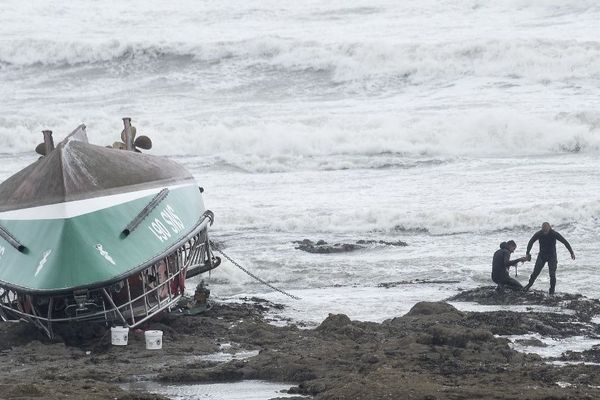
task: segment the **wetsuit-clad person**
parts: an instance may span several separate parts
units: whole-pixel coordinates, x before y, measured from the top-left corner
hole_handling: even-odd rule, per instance
[[[498,286],[497,290],[502,291],[505,286],[516,290],[519,290],[523,288],[521,284],[515,279],[509,276],[509,268],[520,262],[526,261],[526,257],[519,258],[511,261],[510,256],[517,247],[515,241],[510,240],[510,241],[500,243],[500,249],[495,252],[493,256],[492,267],[492,279]]]
[[[564,244],[567,249],[570,253],[573,260],[575,260],[575,253],[566,239],[557,232],[553,230],[548,222],[543,222],[541,230],[535,233],[528,243],[526,254],[527,258],[531,259],[530,251],[535,241],[539,241],[539,250],[534,269],[530,277],[529,282],[524,288],[525,292],[530,289],[546,263],[548,263],[549,274],[550,278],[550,285],[549,294],[553,295],[555,291],[557,263],[556,242],[557,240]]]

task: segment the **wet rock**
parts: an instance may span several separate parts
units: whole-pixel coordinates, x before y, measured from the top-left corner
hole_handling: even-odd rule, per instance
[[[514,342],[524,346],[533,347],[537,347],[544,348],[542,347],[547,347],[549,346],[540,340],[535,338],[531,338],[527,339],[518,339]]]
[[[485,305],[528,305],[537,306],[554,307],[573,310],[582,321],[590,321],[593,316],[600,314],[600,300],[587,298],[579,294],[560,293],[550,296],[545,292],[537,290],[531,290],[527,292],[507,290],[503,292],[496,291],[494,286],[487,286],[461,292],[447,300],[451,301],[474,302]]]
[[[3,394],[8,397],[30,398],[31,397],[43,397],[44,393],[35,384],[29,385],[18,384],[4,387]]]
[[[277,397],[269,399],[270,400],[307,400],[305,396],[288,396],[284,397]]]
[[[600,363],[600,345],[595,345],[590,349],[579,352],[573,351],[568,351],[562,354],[559,360],[566,361],[589,362],[594,363]]]
[[[293,242],[298,244],[297,249],[311,253],[322,254],[349,252],[357,250],[364,247],[359,245],[353,244],[337,244],[329,244],[321,239],[315,243],[308,239],[304,239],[303,241],[297,242]]]
[[[413,316],[434,315],[443,314],[453,314],[458,317],[462,317],[465,315],[459,311],[453,306],[447,303],[441,302],[419,302],[412,307],[406,315],[410,317]]]
[[[371,364],[375,364],[379,362],[379,358],[376,355],[372,354],[363,354],[365,355],[361,356],[360,360],[362,363]]]
[[[317,330],[327,332],[338,331],[342,328],[350,324],[351,324],[351,320],[347,315],[341,314],[329,314],[327,318],[317,327]]]
[[[51,342],[40,330],[34,329],[30,326],[26,324],[15,322],[0,322],[0,335],[3,340],[0,340],[0,351],[12,348],[14,346],[18,346],[25,345],[33,341],[37,341],[41,343],[49,343]]]
[[[421,284],[425,285],[434,284],[449,284],[460,283],[460,281],[454,280],[436,280],[418,279],[413,280],[409,281],[384,282],[380,283],[376,286],[388,289],[386,288],[391,288],[404,285],[410,285]]]
[[[48,399],[76,398],[105,399],[145,399],[160,398],[151,394],[124,392],[119,386],[122,382],[150,378],[173,384],[220,382],[255,379],[296,384],[289,393],[314,396],[315,400],[336,399],[521,399],[600,399],[600,368],[596,365],[573,365],[561,366],[545,364],[539,356],[519,353],[510,348],[508,340],[497,335],[534,332],[540,330],[555,337],[586,335],[593,336],[599,327],[591,322],[582,322],[577,313],[563,314],[539,312],[521,313],[506,311],[480,313],[462,312],[445,302],[424,302],[416,304],[407,314],[379,323],[355,321],[342,314],[330,314],[316,329],[299,329],[294,326],[272,326],[264,320],[264,313],[271,306],[257,299],[245,304],[217,304],[205,314],[194,316],[172,316],[159,322],[168,334],[160,351],[146,351],[143,335],[130,333],[130,345],[120,348],[110,345],[109,336],[76,346],[47,342],[34,338],[18,338],[18,324],[0,324],[0,362],[8,366],[0,376],[0,397],[9,399],[36,398],[38,392]],[[225,351],[233,353],[244,350],[259,350],[258,354],[246,359],[235,359],[225,362],[209,362],[202,359],[208,354]],[[563,360],[594,360],[600,352],[595,348],[584,353],[565,353]],[[583,310],[584,299],[573,297],[563,303]],[[472,296],[490,301],[489,296],[496,296],[487,289]],[[502,298],[498,301],[518,301]]]
[[[391,242],[382,240],[359,240],[355,243],[338,243],[330,244],[323,240],[319,240],[315,242],[308,239],[305,239],[301,241],[294,241],[293,243],[297,244],[296,249],[311,253],[322,254],[336,253],[351,252],[356,250],[363,249],[369,246],[379,245],[392,246],[399,246],[403,247],[408,245],[406,242],[400,241]]]
[[[399,241],[392,242],[381,240],[358,240],[356,243],[360,245],[368,245],[379,244],[389,246],[391,246],[404,247],[409,245],[406,242],[398,240]]]
[[[441,325],[442,326],[435,326],[429,330],[430,336],[430,344],[438,346],[445,346],[465,348],[471,342],[486,342],[495,339],[491,332],[483,330],[474,330]]]
[[[494,334],[509,335],[515,335],[529,333],[537,333],[543,336],[554,337],[565,337],[581,335],[594,335],[600,332],[597,325],[589,323],[592,317],[600,313],[600,302],[596,299],[590,299],[578,294],[560,293],[550,296],[540,291],[532,291],[528,292],[514,291],[497,292],[494,287],[482,287],[471,290],[464,291],[447,300],[455,302],[459,301],[473,302],[485,305],[500,305],[531,306],[531,311],[527,313],[504,311],[473,313],[470,318],[480,323],[487,323]],[[550,307],[557,311],[544,312],[544,308],[535,307]]]

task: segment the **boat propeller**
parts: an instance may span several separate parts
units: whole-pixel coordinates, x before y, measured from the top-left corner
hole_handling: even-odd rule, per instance
[[[124,150],[129,150],[140,153],[142,152],[138,149],[149,150],[152,148],[152,143],[151,139],[147,136],[142,135],[136,138],[137,131],[135,127],[131,125],[131,118],[123,118],[124,125],[124,129],[121,133],[121,142],[117,141],[113,143],[112,148]]]
[[[37,145],[35,149],[36,153],[41,154],[39,155],[44,156],[48,154],[53,150],[54,150],[54,142],[52,136],[52,131],[48,130],[47,130],[42,131],[42,132],[44,136],[44,142]]]

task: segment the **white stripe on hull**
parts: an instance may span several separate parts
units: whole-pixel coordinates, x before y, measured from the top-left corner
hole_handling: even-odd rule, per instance
[[[0,213],[0,220],[38,220],[61,219],[71,218],[119,205],[151,195],[159,193],[165,187],[156,188],[105,196],[41,206],[29,208],[8,211]],[[196,185],[187,183],[166,187],[170,190]]]

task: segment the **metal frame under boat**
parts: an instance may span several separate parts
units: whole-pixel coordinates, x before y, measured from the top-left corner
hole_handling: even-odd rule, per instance
[[[3,320],[23,319],[39,327],[50,338],[54,337],[53,324],[80,322],[92,322],[110,325],[123,325],[131,328],[138,326],[172,306],[180,300],[184,293],[186,279],[216,268],[222,260],[212,254],[208,237],[208,224],[213,222],[212,212],[207,211],[202,219],[191,233],[163,255],[142,266],[132,274],[104,284],[100,286],[74,289],[60,293],[34,293],[10,287],[0,287],[0,316]]]

